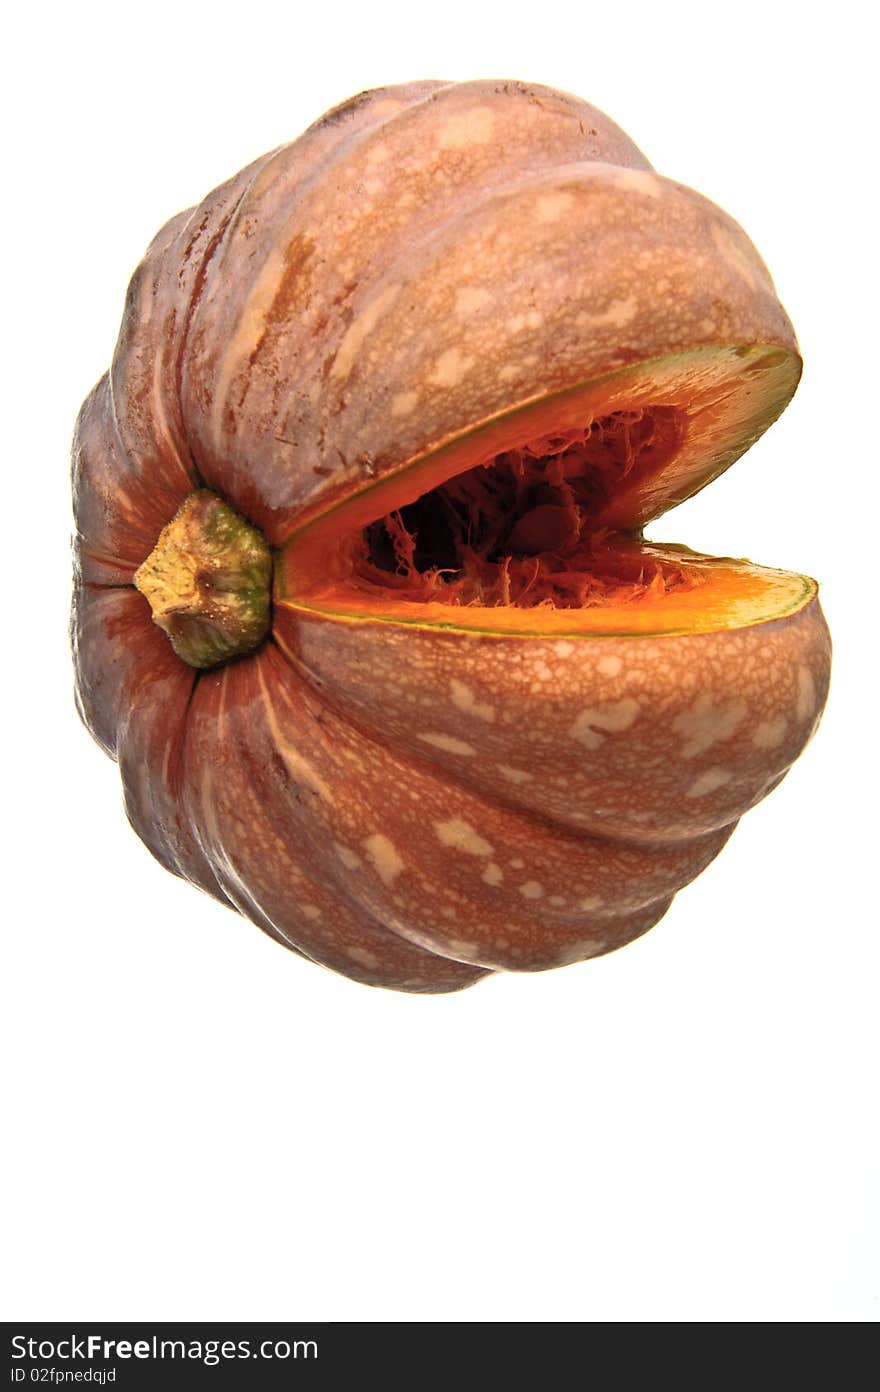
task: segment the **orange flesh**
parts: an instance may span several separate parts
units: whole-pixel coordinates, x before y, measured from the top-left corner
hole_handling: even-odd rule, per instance
[[[749,625],[790,614],[812,597],[817,587],[804,577],[643,542],[641,524],[711,480],[749,446],[785,406],[797,382],[797,359],[770,344],[728,349],[703,349],[627,369],[564,394],[527,404],[430,452],[314,519],[286,543],[278,566],[277,603],[357,621],[370,620],[499,633],[572,636],[697,632]]]

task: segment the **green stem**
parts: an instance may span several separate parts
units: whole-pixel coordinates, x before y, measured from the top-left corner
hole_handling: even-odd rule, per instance
[[[203,489],[189,495],[171,522],[164,528],[154,548],[134,576],[134,584],[149,602],[154,622],[165,631],[177,655],[194,668],[208,668],[256,648],[269,630],[272,552],[262,535],[213,492]]]

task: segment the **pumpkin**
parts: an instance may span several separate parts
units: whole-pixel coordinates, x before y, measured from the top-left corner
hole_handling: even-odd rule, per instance
[[[91,733],[119,763],[129,820],[161,864],[242,913],[288,948],[361,982],[415,992],[455,991],[496,970],[542,970],[605,953],[644,933],[720,850],[741,815],[778,784],[815,729],[827,694],[830,645],[813,580],[642,539],[644,525],[715,478],[752,444],[790,401],[801,371],[796,339],[763,262],[737,223],[695,192],[658,175],[622,131],[591,105],[545,86],[426,82],[365,92],[327,114],[297,140],[259,159],[162,229],[133,276],[112,367],[83,404],[72,466],[77,533],[73,627],[78,708]]]

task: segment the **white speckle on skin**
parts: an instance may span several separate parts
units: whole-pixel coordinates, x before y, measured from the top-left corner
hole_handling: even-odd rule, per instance
[[[557,656],[564,659],[572,655],[575,650],[575,644],[568,640],[560,640],[554,643],[554,651]]]
[[[398,100],[394,98],[386,98],[384,99],[379,99],[371,106],[371,115],[379,120],[386,116],[396,114],[400,108],[400,104]]]
[[[814,681],[810,670],[804,665],[799,665],[797,675],[797,691],[796,714],[799,721],[807,720],[814,712],[816,707],[816,693]]]
[[[732,772],[719,767],[713,767],[701,773],[684,794],[687,798],[694,798],[704,796],[714,791],[729,782],[733,776]]]
[[[635,316],[639,307],[639,300],[636,295],[632,294],[624,299],[612,300],[604,311],[592,313],[581,310],[575,318],[576,325],[593,329],[605,327],[621,328],[631,321]]]
[[[304,756],[300,749],[287,740],[277,719],[271,695],[262,672],[258,670],[258,677],[264,700],[264,713],[279,754],[293,781],[310,789],[326,802],[334,801],[329,786]]]
[[[548,902],[555,907],[560,907],[564,905],[566,901],[564,896],[557,894],[551,895]]]
[[[597,910],[602,906],[603,902],[602,898],[596,895],[583,898],[579,901],[579,908],[584,912],[588,913]]]
[[[350,373],[356,357],[369,333],[373,330],[386,310],[390,307],[400,292],[400,285],[389,285],[371,303],[366,306],[348,328],[340,344],[330,372],[331,379],[347,377]]]
[[[379,966],[379,960],[375,953],[368,949],[357,945],[352,945],[345,948],[346,955],[354,961],[366,967],[375,968]]]
[[[241,367],[255,350],[265,330],[267,318],[278,291],[279,278],[283,273],[288,246],[283,241],[267,259],[242,307],[237,324],[229,326],[224,343],[223,365],[214,381],[213,404],[211,422],[215,439],[222,439],[224,414],[231,386]],[[144,277],[144,291],[149,292],[149,278]]]
[[[542,322],[542,316],[539,311],[533,309],[523,313],[511,316],[507,322],[507,329],[510,334],[516,334],[525,329],[537,329]],[[526,366],[534,359],[530,356],[523,358],[523,362]]]
[[[771,719],[760,722],[755,728],[752,734],[752,744],[759,748],[767,749],[776,747],[783,742],[788,724],[786,717],[779,715]]]
[[[412,413],[419,401],[419,393],[415,390],[409,390],[395,394],[391,399],[390,408],[391,417],[398,418]]]
[[[383,883],[391,887],[405,867],[402,859],[393,843],[384,834],[376,833],[365,838],[362,844],[367,856]]]
[[[520,893],[525,899],[532,900],[536,900],[542,897],[544,892],[543,887],[538,881],[530,880],[525,882],[518,887]]]
[[[471,824],[461,818],[455,817],[446,821],[434,823],[435,834],[440,842],[446,846],[474,856],[492,856],[493,846],[481,836]]]
[[[457,347],[453,347],[446,350],[436,359],[432,371],[428,374],[426,379],[429,384],[443,388],[454,387],[465,375],[474,362],[473,358],[465,354]]]
[[[472,689],[465,683],[456,678],[450,678],[450,687],[452,702],[457,708],[466,713],[488,722],[495,721],[495,712],[492,706],[477,699]]]
[[[322,912],[320,908],[313,904],[301,904],[300,908],[303,915],[307,920],[312,921],[319,920],[322,916]]]
[[[509,781],[515,784],[519,784],[531,780],[532,776],[529,772],[511,767],[505,764],[498,763],[497,767],[503,776]]]
[[[620,167],[614,167],[613,172],[614,180],[617,185],[629,191],[640,193],[651,198],[659,198],[664,195],[658,177],[649,172]]]
[[[570,209],[574,201],[573,196],[570,192],[561,191],[541,195],[537,200],[535,210],[535,218],[538,223],[544,224],[556,222]]]
[[[468,757],[476,755],[475,747],[455,737],[440,733],[422,733],[417,737],[422,741],[444,751]]]
[[[602,938],[597,938],[581,942],[573,946],[568,961],[572,963],[579,960],[583,960],[600,955],[607,950],[609,940]]]
[[[639,703],[631,697],[625,697],[618,701],[601,704],[583,711],[568,731],[569,735],[582,743],[589,749],[597,749],[604,739],[606,734],[599,732],[621,732],[629,728],[636,720],[639,710]]]
[[[334,842],[334,847],[339,858],[348,869],[353,870],[360,868],[363,863],[361,857],[352,849],[338,842]]]
[[[747,705],[741,701],[734,701],[727,704],[716,703],[711,695],[703,692],[689,709],[680,713],[672,722],[672,729],[684,739],[681,754],[682,759],[691,759],[702,753],[714,743],[725,741],[733,735],[747,714]]]
[[[525,864],[524,860],[518,857],[511,859],[510,864],[511,869],[522,869]]]
[[[485,107],[477,107],[453,116],[440,127],[436,135],[437,146],[441,149],[455,149],[465,147],[470,144],[485,144],[491,140],[495,125],[495,119],[492,111]]]
[[[500,885],[503,881],[504,877],[503,872],[500,866],[494,862],[490,862],[484,869],[481,878],[486,884],[494,887]]]
[[[598,659],[597,668],[600,674],[611,677],[619,675],[623,665],[622,659],[616,655],[608,655]]]
[[[479,945],[472,941],[455,938],[449,938],[447,944],[448,950],[453,953],[463,957],[467,959],[476,955],[479,951]]]
[[[492,301],[493,297],[490,291],[480,286],[461,286],[456,293],[455,310],[456,314],[462,317],[466,317],[484,307]]]

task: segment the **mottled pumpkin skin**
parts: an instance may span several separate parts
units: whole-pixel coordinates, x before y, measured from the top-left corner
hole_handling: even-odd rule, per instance
[[[796,353],[794,335],[761,260],[736,223],[697,194],[657,175],[623,133],[595,109],[565,94],[520,83],[421,83],[363,94],[326,116],[298,140],[262,158],[162,229],[133,278],[112,367],[84,404],[73,445],[77,564],[73,626],[79,711],[97,740],[119,761],[129,818],[161,863],[237,909],[286,945],[358,981],[413,991],[454,991],[493,969],[543,969],[605,952],[646,931],[721,848],[740,815],[776,785],[814,731],[827,693],[830,647],[816,599],[786,618],[728,632],[577,640],[455,632],[304,614],[278,603],[269,640],[255,653],[200,676],[177,657],[131,580],[187,494],[202,485],[218,492],[280,547],[305,520],[487,419],[623,366],[706,345],[768,343]]]

